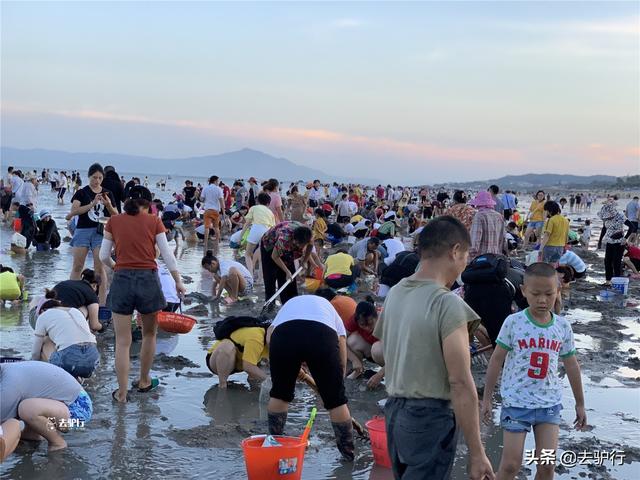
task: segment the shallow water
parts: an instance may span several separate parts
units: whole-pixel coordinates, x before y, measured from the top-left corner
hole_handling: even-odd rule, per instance
[[[94,417],[84,430],[65,435],[70,448],[47,456],[46,445],[22,445],[0,468],[3,479],[102,478],[245,478],[245,468],[239,444],[243,437],[266,432],[266,407],[260,400],[259,389],[249,386],[245,374],[235,374],[227,391],[218,390],[216,377],[210,374],[204,363],[205,352],[213,337],[211,324],[226,313],[260,309],[263,292],[257,291],[250,303],[232,307],[209,308],[209,315],[198,317],[199,324],[187,335],[158,337],[158,357],[152,372],[161,380],[161,387],[149,394],[135,394],[131,403],[121,406],[112,404],[110,393],[116,386],[113,361],[113,333],[100,334],[101,366],[85,387],[94,400]],[[573,401],[568,382],[564,382],[564,404],[561,442],[578,442],[593,437],[612,444],[639,446],[640,398],[639,384],[623,382],[635,378],[636,369],[621,365],[605,367],[592,361],[583,365],[589,423],[595,427],[591,432],[576,432],[570,429],[573,418]],[[370,447],[361,441],[357,443],[358,454],[354,464],[343,464],[333,444],[331,428],[326,412],[320,409],[311,437],[311,442],[304,464],[303,479],[392,479],[391,471],[373,465]],[[14,256],[9,251],[10,228],[2,225],[0,247],[3,265],[7,263],[26,276],[30,296],[41,294],[45,288],[67,278],[72,264],[68,244],[64,242],[59,252]],[[3,352],[29,357],[33,332],[28,322],[26,306],[4,306],[0,312],[0,346]],[[640,350],[640,329],[637,316],[627,316],[618,320],[624,327],[623,338],[597,338],[586,333],[575,334],[580,355],[590,352]],[[384,391],[366,392],[361,381],[346,381],[352,414],[362,423],[381,412],[378,402],[385,397]],[[187,290],[209,293],[210,280],[199,267],[203,247],[187,247],[179,254],[180,272],[192,278]],[[289,416],[287,432],[292,435],[300,435],[310,409],[319,402],[309,388],[299,385]],[[502,441],[500,429],[495,426],[481,428],[487,452],[495,467],[499,464]],[[63,219],[70,206],[57,206],[49,189],[42,187],[39,208],[50,207],[63,236],[67,235]],[[569,321],[583,324],[602,322],[603,313],[573,306],[568,312]],[[629,479],[639,478],[638,462],[609,469],[610,478]],[[466,447],[461,442],[452,478],[466,479]],[[591,473],[584,467],[575,467],[557,478],[577,478],[580,473]],[[131,380],[138,370],[138,360],[133,358]],[[224,247],[220,255],[231,258],[232,252]],[[533,448],[533,438],[530,434],[526,448]],[[534,478],[530,470],[520,478]],[[159,195],[168,199],[169,191]]]

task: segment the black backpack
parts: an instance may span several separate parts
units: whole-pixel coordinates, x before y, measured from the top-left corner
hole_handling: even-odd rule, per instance
[[[461,277],[464,284],[475,284],[500,283],[506,278],[509,265],[507,258],[502,255],[487,253],[474,258],[463,272]]]
[[[271,322],[257,317],[245,316],[229,316],[219,321],[213,326],[214,335],[217,340],[230,339],[231,334],[240,328],[251,327],[268,328]]]

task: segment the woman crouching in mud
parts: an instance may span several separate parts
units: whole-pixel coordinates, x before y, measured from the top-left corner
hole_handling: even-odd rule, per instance
[[[131,334],[131,317],[135,309],[141,314],[143,339],[140,357],[141,363],[139,381],[132,383],[138,392],[147,392],[158,386],[159,380],[149,376],[155,352],[157,324],[157,315],[166,305],[157,273],[156,250],[157,246],[166,265],[176,283],[176,289],[179,295],[183,295],[186,291],[178,271],[175,257],[167,242],[164,226],[159,218],[149,214],[152,197],[147,187],[137,186],[130,190],[128,199],[124,205],[124,214],[111,217],[105,228],[105,234],[100,253],[100,259],[107,266],[115,271],[109,295],[109,302],[113,315],[116,339],[115,356],[115,364],[119,388],[112,393],[113,399],[118,402],[126,402],[128,398],[129,351],[132,339]],[[117,261],[111,259],[111,251],[114,244]]]

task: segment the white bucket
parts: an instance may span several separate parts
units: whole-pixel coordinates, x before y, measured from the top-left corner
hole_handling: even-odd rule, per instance
[[[629,278],[625,277],[612,277],[611,283],[612,289],[623,295],[628,295]]]

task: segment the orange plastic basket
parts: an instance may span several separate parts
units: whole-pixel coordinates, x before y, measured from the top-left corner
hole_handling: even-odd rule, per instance
[[[182,334],[190,332],[195,324],[197,323],[195,319],[186,315],[178,313],[165,312],[158,312],[157,319],[159,327],[166,332]]]

